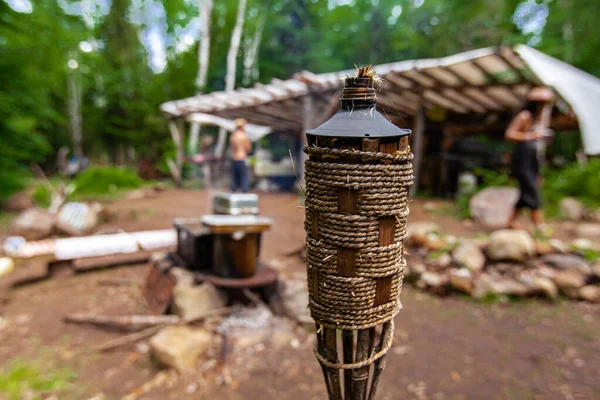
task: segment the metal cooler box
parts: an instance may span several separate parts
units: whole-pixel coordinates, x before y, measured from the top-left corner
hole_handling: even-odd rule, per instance
[[[258,202],[258,195],[249,193],[216,193],[213,198],[213,212],[216,214],[241,215],[247,214],[256,215],[259,213]]]

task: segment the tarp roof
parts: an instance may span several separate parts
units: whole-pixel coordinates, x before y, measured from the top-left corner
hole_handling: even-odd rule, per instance
[[[524,45],[512,47],[486,48],[469,51],[442,58],[401,61],[374,66],[375,71],[386,81],[378,97],[378,107],[389,115],[410,116],[415,114],[422,103],[426,108],[441,107],[454,115],[479,116],[483,114],[512,111],[520,107],[531,86],[543,84],[553,87],[562,99],[567,102],[578,119],[583,138],[584,150],[589,154],[600,154],[600,118],[595,117],[600,107],[600,80],[572,66]],[[343,77],[354,74],[354,69],[330,73],[318,74],[303,72],[286,81],[275,79],[268,85],[257,84],[252,88],[243,88],[228,92],[221,91],[163,103],[160,109],[170,118],[188,118],[195,113],[205,113],[227,118],[245,117],[251,123],[270,126],[274,129],[286,129],[300,131],[306,128],[306,118],[315,118],[331,107],[331,100],[336,101],[334,95],[343,85]],[[307,115],[306,99],[314,104],[313,114]]]

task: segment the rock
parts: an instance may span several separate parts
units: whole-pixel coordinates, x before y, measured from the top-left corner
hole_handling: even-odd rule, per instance
[[[574,254],[549,254],[540,258],[541,261],[547,265],[560,270],[565,270],[572,269],[583,274],[587,275],[591,274],[591,269],[590,267],[581,256]]]
[[[473,243],[468,241],[464,241],[457,247],[456,247],[452,253],[452,259],[457,265],[465,267],[472,271],[478,271],[482,269],[485,264],[486,259],[485,256],[478,246]]]
[[[556,299],[558,295],[558,290],[556,286],[551,279],[547,277],[539,275],[527,274],[521,274],[519,281],[526,285],[529,293],[534,294],[542,294],[547,297],[551,299]]]
[[[82,236],[91,233],[97,226],[100,220],[99,215],[101,205],[89,205],[84,203],[70,202],[62,206],[58,213],[56,224],[57,228],[62,232],[72,236]]]
[[[208,311],[225,307],[227,301],[224,295],[210,283],[204,283],[197,286],[176,285],[173,291],[173,307],[176,314],[185,319],[192,319],[203,315]]]
[[[582,238],[593,240],[600,240],[600,223],[581,223],[576,226],[575,231],[576,236]]]
[[[570,271],[559,271],[551,278],[558,288],[564,293],[570,297],[572,297],[573,291],[578,292],[578,290],[586,284],[586,280],[584,276],[574,271]]]
[[[567,253],[569,250],[568,245],[562,241],[558,239],[553,239],[548,240],[548,243],[554,252],[563,253]]]
[[[426,235],[426,240],[424,246],[427,250],[432,251],[437,251],[441,250],[445,248],[449,245],[449,241],[445,237],[434,232],[432,232]]]
[[[537,240],[535,242],[536,254],[539,255],[545,255],[553,253],[555,251],[549,242]]]
[[[472,274],[470,270],[466,268],[462,268],[460,269],[455,269],[450,271],[449,278],[449,282],[452,287],[457,290],[469,294],[473,291],[473,279]]]
[[[294,280],[281,280],[278,285],[278,289],[280,294],[283,305],[284,314],[302,324],[313,324],[308,307],[308,290],[306,281]]]
[[[496,229],[506,227],[513,212],[513,208],[518,198],[518,189],[509,187],[489,187],[474,195],[470,200],[469,207],[472,218],[487,228],[492,228]]]
[[[452,262],[452,258],[449,253],[444,252],[440,254],[437,254],[435,258],[429,258],[427,261],[427,266],[428,266],[435,269],[444,269],[448,267]]]
[[[37,240],[45,238],[51,235],[53,231],[55,222],[55,216],[45,210],[37,208],[31,208],[21,213],[13,223],[12,230],[15,235],[22,236],[29,240]]]
[[[477,279],[474,279],[473,286],[471,293],[472,297],[477,299],[481,299],[485,297],[489,294],[493,292],[491,283],[492,279],[490,275],[486,273],[482,273]]]
[[[429,271],[425,271],[420,277],[419,281],[417,282],[417,286],[423,288],[428,287],[438,289],[444,286],[448,283],[448,277],[444,275],[434,272]]]
[[[595,277],[600,278],[600,260],[598,260],[593,264],[591,266],[591,272]]]
[[[177,266],[175,266],[169,269],[169,273],[175,278],[176,287],[195,287],[196,285],[195,276],[193,272],[185,268]]]
[[[588,239],[584,238],[577,238],[570,243],[571,248],[578,251],[595,249],[596,247],[592,241]]]
[[[170,368],[174,368],[179,371],[183,371],[194,367],[199,357],[207,351],[211,344],[212,336],[210,332],[204,329],[192,328],[185,326],[171,326],[163,329],[150,339],[150,348],[155,359],[161,364]]]
[[[490,236],[490,243],[487,249],[487,255],[490,259],[495,260],[526,261],[535,254],[535,244],[532,238],[527,232],[520,230],[501,230],[493,232]]]
[[[600,208],[598,209],[592,210],[588,210],[586,213],[585,218],[593,222],[595,222],[600,223]]]
[[[408,276],[414,276],[418,277],[423,274],[426,270],[426,265],[420,262],[410,262],[406,265],[410,264],[410,271]]]
[[[425,221],[419,221],[408,224],[407,229],[407,233],[405,243],[410,246],[423,246],[427,241],[427,235],[433,232],[439,232],[440,228],[436,223]]]
[[[523,296],[527,295],[528,291],[527,286],[522,283],[512,279],[506,278],[496,278],[491,280],[491,287],[493,292],[497,294],[506,295],[512,295]]]
[[[1,277],[8,274],[13,271],[14,267],[14,261],[12,258],[8,257],[0,257],[0,277]]]
[[[35,206],[31,198],[31,190],[24,190],[13,195],[3,202],[2,203],[0,208],[6,211],[11,212],[22,212]]]
[[[600,302],[600,286],[592,285],[587,285],[579,289],[579,296],[583,299],[587,301],[594,302]]]
[[[559,202],[559,206],[560,212],[563,216],[569,220],[578,221],[582,219],[584,215],[585,209],[582,203],[575,198],[571,197],[565,197]]]
[[[485,251],[489,245],[490,241],[488,236],[480,236],[476,237],[472,237],[468,239],[471,243],[475,244],[480,250]]]

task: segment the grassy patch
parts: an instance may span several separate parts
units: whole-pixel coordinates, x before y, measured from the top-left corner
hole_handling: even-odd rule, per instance
[[[32,400],[45,398],[49,394],[54,394],[58,395],[70,392],[74,389],[74,382],[77,376],[70,368],[59,368],[51,362],[41,359],[31,360],[27,360],[20,358],[16,358],[9,361],[0,371],[0,393],[6,395],[8,400],[17,400],[27,398]]]

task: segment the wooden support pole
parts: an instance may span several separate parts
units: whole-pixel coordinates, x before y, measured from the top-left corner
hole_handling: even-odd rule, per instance
[[[419,184],[421,165],[423,157],[423,142],[425,119],[423,107],[421,106],[415,115],[413,133],[413,154],[414,152],[413,166],[414,184],[409,190],[411,198],[416,194]]]

